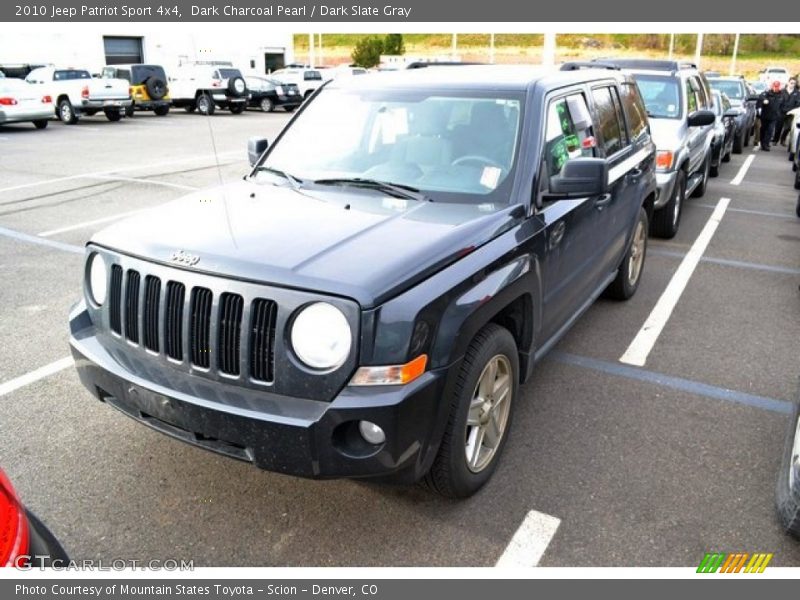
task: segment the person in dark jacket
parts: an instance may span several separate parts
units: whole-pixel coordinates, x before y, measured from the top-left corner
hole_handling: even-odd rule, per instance
[[[760,139],[761,149],[764,151],[770,151],[770,143],[774,135],[776,125],[781,122],[782,116],[782,105],[781,84],[777,80],[772,83],[771,88],[760,95],[757,105],[759,112],[761,124]]]
[[[792,116],[789,112],[800,107],[800,91],[797,87],[796,79],[792,78],[787,84],[787,86],[783,92],[782,108],[783,116],[782,125],[780,133],[780,143],[785,146],[787,142],[787,138],[791,130],[792,120]]]

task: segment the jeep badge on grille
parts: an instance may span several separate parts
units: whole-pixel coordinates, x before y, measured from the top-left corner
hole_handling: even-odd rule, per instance
[[[186,266],[194,266],[200,261],[200,257],[196,255],[191,254],[182,250],[177,250],[172,253],[169,260],[174,263]]]

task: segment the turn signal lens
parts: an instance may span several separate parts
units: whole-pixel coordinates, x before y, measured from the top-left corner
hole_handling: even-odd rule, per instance
[[[419,356],[407,363],[402,365],[360,367],[352,379],[349,385],[360,386],[389,385],[401,385],[409,383],[423,375],[426,369],[428,356],[423,354]]]
[[[662,170],[669,170],[672,166],[674,158],[674,154],[670,151],[658,151],[656,157],[656,165],[657,169]]]

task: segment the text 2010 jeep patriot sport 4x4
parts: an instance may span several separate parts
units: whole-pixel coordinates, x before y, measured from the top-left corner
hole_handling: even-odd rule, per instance
[[[87,246],[83,298],[70,313],[71,345],[80,379],[94,395],[138,421],[178,439],[279,472],[314,478],[375,477],[408,482],[422,479],[443,495],[461,497],[474,493],[492,475],[508,437],[520,386],[533,372],[535,364],[602,292],[623,300],[633,295],[642,277],[649,217],[655,197],[655,154],[644,107],[633,79],[618,72],[569,66],[553,74],[528,68],[467,66],[333,80],[305,104],[269,149],[264,139],[250,139],[252,171],[242,182],[198,193],[113,226],[94,236]]]

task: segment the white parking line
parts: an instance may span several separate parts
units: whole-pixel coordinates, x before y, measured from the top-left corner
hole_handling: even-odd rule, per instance
[[[533,510],[531,510],[524,519],[496,564],[497,567],[533,567],[538,565],[542,557],[560,524],[561,520],[553,516]]]
[[[110,170],[79,174],[55,178],[0,188],[0,193],[55,183],[71,180],[90,177],[112,175],[119,173],[158,167],[166,165],[180,164],[190,162],[196,162],[202,160],[215,160],[214,154],[206,154],[169,161],[124,167]],[[240,149],[235,151],[229,151],[218,153],[217,158],[239,155],[244,159],[243,153]],[[212,167],[216,166],[216,163],[209,165]]]
[[[747,157],[734,178],[730,183],[731,185],[735,185],[737,186],[741,184],[747,172],[755,158],[755,156],[751,154],[751,155]]]
[[[149,184],[185,190],[190,190],[192,191],[200,189],[196,187],[149,179],[129,177],[125,177],[113,175],[93,175],[91,176],[87,176],[87,178],[117,181],[131,182],[145,184]]]
[[[4,383],[0,384],[0,397],[11,393],[23,387],[62,370],[73,364],[73,358],[70,356],[58,360],[33,371]]]
[[[730,198],[721,198],[703,229],[684,258],[667,286],[640,330],[625,352],[620,358],[620,362],[637,366],[644,366],[648,356],[666,324],[715,232],[730,202]]]
[[[38,236],[43,237],[47,237],[67,232],[86,228],[95,225],[122,219],[145,211],[150,209],[140,209],[138,210],[130,211],[113,215],[108,217],[101,218],[68,226],[39,233]]]

